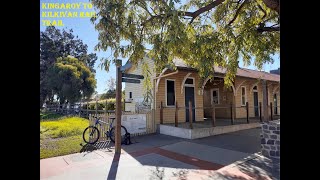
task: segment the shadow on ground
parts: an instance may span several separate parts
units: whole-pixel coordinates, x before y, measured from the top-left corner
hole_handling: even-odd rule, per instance
[[[91,152],[95,150],[104,149],[105,149],[110,152],[112,152],[111,148],[110,147],[111,143],[107,142],[108,141],[104,141],[102,142],[98,142],[92,145],[90,144],[80,144],[82,147],[80,151],[80,153],[85,152]]]
[[[240,131],[232,133],[193,140],[189,140],[163,135],[156,134],[134,137],[132,139],[133,144],[129,145],[122,145],[122,150],[130,155],[143,166],[150,166],[154,168],[150,169],[151,175],[150,179],[167,179],[166,175],[171,177],[169,178],[186,179],[190,179],[188,176],[197,172],[201,173],[201,168],[180,162],[156,153],[147,153],[143,155],[133,156],[137,152],[146,149],[150,149],[185,141],[216,147],[248,153],[254,153],[260,151],[260,128],[250,130]],[[276,162],[269,159],[259,158],[255,158],[238,165],[238,170],[254,179],[266,179],[267,176],[273,179],[279,179],[280,170],[279,163]],[[100,150],[106,152],[114,152],[114,143],[110,142],[99,142],[93,145],[86,144],[82,146],[81,152],[90,152],[96,150]],[[225,172],[222,173],[218,171],[210,171],[205,175],[207,179],[211,179],[232,180],[230,179],[246,180],[247,178]],[[120,155],[114,154],[112,163],[107,179],[115,179],[118,169]],[[166,173],[166,168],[176,168],[175,172]],[[201,149],[199,149],[199,153],[201,153]]]
[[[258,157],[244,162],[244,163],[238,165],[239,170],[244,173],[246,174],[250,174],[254,179],[263,179],[263,176],[268,176],[275,180],[280,179],[280,161],[277,159],[272,159],[262,156],[258,156]]]

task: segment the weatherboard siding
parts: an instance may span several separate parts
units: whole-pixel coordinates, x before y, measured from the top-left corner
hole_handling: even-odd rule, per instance
[[[125,111],[129,111],[134,112],[135,110],[136,101],[137,102],[141,102],[143,99],[143,79],[142,81],[141,79],[139,84],[129,83],[125,83],[125,97],[126,101],[129,101],[129,93],[132,92],[132,99],[131,103],[126,103],[125,106]],[[133,67],[129,69],[127,73],[141,75],[143,75],[142,67],[142,63],[141,62],[136,66],[133,65]],[[154,65],[154,62],[149,58],[145,57],[142,61],[146,62],[148,65],[150,69],[150,71],[154,73],[153,69]],[[151,75],[154,76],[154,75],[155,74]]]

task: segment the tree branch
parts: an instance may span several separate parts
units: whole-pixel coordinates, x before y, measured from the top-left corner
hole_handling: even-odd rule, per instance
[[[276,27],[259,27],[258,26],[257,31],[261,33],[264,32],[273,32],[280,31],[280,27],[278,26]]]
[[[153,19],[160,18],[166,18],[172,16],[169,14],[160,14],[155,16],[151,16],[151,18],[150,18],[141,24],[141,26],[145,26],[145,24],[147,24],[149,22],[153,21]]]
[[[226,0],[217,0],[213,2],[193,12],[180,12],[183,14],[181,15],[193,17],[192,18],[190,22],[190,25],[193,21],[195,21],[193,20],[201,14],[212,9],[225,1]]]
[[[240,6],[237,10],[235,15],[232,20],[228,23],[229,26],[235,21],[239,13],[243,7],[248,1],[249,0],[245,0]]]
[[[190,25],[194,20],[194,19],[198,17],[201,14],[205,12],[210,11],[210,10],[224,2],[226,0],[217,0],[213,2],[203,7],[202,7],[195,11],[194,12],[178,11],[178,15],[183,16],[193,17],[191,18]],[[166,18],[172,16],[172,14],[158,14],[160,15],[152,16],[147,20],[143,23],[141,24],[144,25],[149,22],[150,22],[154,19],[159,18]],[[165,2],[161,1],[159,1],[163,3]]]

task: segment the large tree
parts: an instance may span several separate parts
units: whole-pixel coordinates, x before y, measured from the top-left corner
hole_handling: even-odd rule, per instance
[[[89,97],[93,94],[96,87],[96,82],[94,74],[90,70],[84,63],[73,57],[69,56],[62,58],[58,58],[56,62],[48,70],[48,77],[47,81],[48,83],[48,87],[52,90],[53,94],[57,95],[61,105],[62,104],[68,102],[73,103],[79,100],[82,96]]]
[[[99,33],[99,42],[95,49],[103,50],[112,49],[112,59],[105,59],[105,65],[110,65],[110,63],[121,57],[128,57],[131,62],[136,63],[143,58],[146,51],[148,56],[155,60],[157,73],[159,72],[167,65],[172,63],[173,58],[177,57],[182,59],[191,66],[199,70],[199,73],[202,78],[213,76],[213,65],[218,65],[227,68],[227,74],[224,81],[227,85],[232,83],[234,77],[238,66],[238,60],[242,57],[244,64],[249,65],[253,62],[260,70],[263,64],[269,62],[273,62],[272,55],[279,53],[280,48],[279,43],[280,31],[280,4],[278,0],[162,0],[91,0],[97,11],[97,16],[91,19]],[[150,51],[145,50],[149,47]]]
[[[53,96],[52,91],[49,87],[48,80],[48,69],[52,67],[57,61],[57,58],[62,57],[66,57],[70,55],[76,58],[89,68],[91,72],[95,72],[94,65],[97,59],[96,53],[88,53],[88,46],[80,39],[76,36],[73,35],[73,30],[59,30],[53,26],[49,26],[44,31],[40,32],[40,108],[46,99],[52,99]]]
[[[102,94],[101,97],[101,99],[105,99],[114,98],[116,97],[116,85],[115,78],[111,77],[110,77],[107,82],[107,92]]]

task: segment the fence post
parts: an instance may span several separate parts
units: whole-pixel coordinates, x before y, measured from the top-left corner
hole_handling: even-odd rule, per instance
[[[231,101],[230,105],[231,119],[231,125],[234,125],[234,121],[233,110],[233,104]]]
[[[249,125],[249,105],[247,101],[246,104],[246,108],[247,118],[247,122]]]
[[[88,108],[89,104],[87,100],[87,108],[86,106],[87,110],[87,113],[86,114],[88,117],[89,118]]]
[[[175,110],[175,127],[178,127],[178,103],[176,100],[175,105],[176,103]]]
[[[160,103],[160,124],[163,124],[163,109],[162,100]]]
[[[79,111],[79,117],[81,117],[82,103],[82,99],[80,100]]]
[[[125,112],[125,99],[123,97],[123,112]]]
[[[189,99],[189,119],[190,129],[193,129],[193,123],[192,125],[193,121],[192,123],[193,119],[193,114],[192,103]]]
[[[212,127],[215,127],[216,126],[215,121],[216,121],[215,114],[215,105],[213,102],[212,107]]]
[[[69,115],[69,113],[70,109],[69,111],[70,106],[67,106],[70,104],[68,103],[66,107],[66,114]]]
[[[96,112],[96,116],[98,116],[98,101],[96,99],[96,106],[95,107],[96,111],[94,112]]]
[[[271,101],[270,103],[270,116],[271,114],[270,119],[273,120],[273,106]]]
[[[260,122],[262,122],[262,104],[263,103],[259,102],[259,112]]]
[[[106,98],[105,105],[105,113],[107,117],[108,109],[108,103]]]

